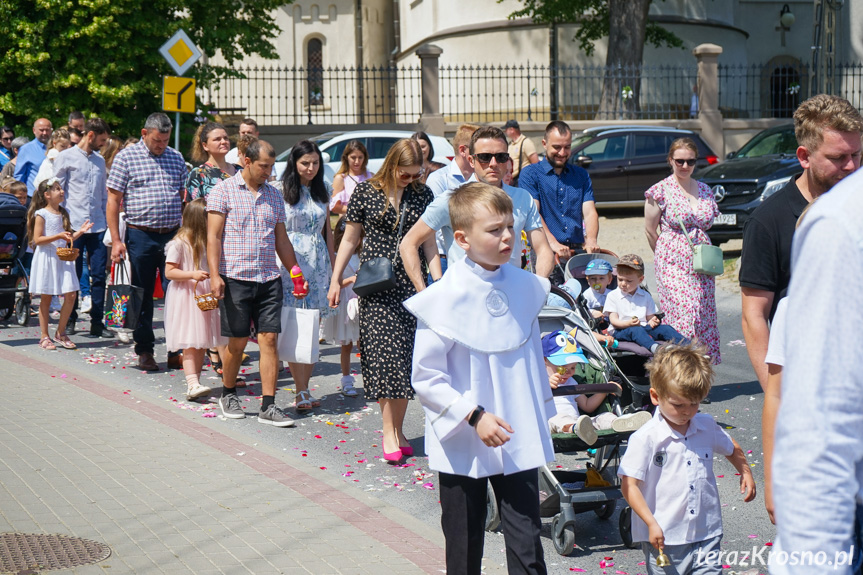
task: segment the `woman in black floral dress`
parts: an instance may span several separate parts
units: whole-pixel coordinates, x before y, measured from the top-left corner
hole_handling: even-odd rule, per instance
[[[383,421],[383,452],[386,460],[394,462],[414,452],[403,434],[402,428],[408,402],[415,395],[411,386],[412,359],[416,320],[403,306],[402,302],[417,293],[407,275],[400,257],[396,256],[393,265],[397,287],[359,298],[360,349],[363,386],[366,399],[379,399]],[[357,186],[348,205],[346,230],[335,262],[328,298],[332,307],[338,306],[343,272],[361,237],[363,242],[359,264],[377,257],[394,258],[399,240],[418,220],[433,198],[432,191],[420,182],[423,160],[422,150],[416,140],[402,139],[393,145],[377,174],[371,179]],[[437,247],[432,235],[419,251],[422,264],[434,257],[433,265],[439,267]],[[400,218],[405,219],[399,236]]]

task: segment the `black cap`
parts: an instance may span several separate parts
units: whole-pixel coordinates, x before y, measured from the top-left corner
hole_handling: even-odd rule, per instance
[[[502,129],[514,128],[520,131],[520,129],[519,125],[517,121],[513,119],[509,119],[504,125]]]

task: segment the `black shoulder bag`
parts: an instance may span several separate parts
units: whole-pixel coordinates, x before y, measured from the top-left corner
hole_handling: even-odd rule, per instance
[[[404,212],[408,209],[406,205],[399,214],[399,225],[395,252],[392,259],[385,257],[376,257],[361,263],[352,289],[358,296],[363,297],[397,287],[397,283],[393,267],[393,262],[398,257],[400,244],[404,223]],[[405,194],[409,193],[406,187]]]

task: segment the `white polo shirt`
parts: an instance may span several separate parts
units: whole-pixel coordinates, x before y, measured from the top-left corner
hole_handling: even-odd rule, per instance
[[[713,455],[732,455],[734,447],[730,437],[709,414],[697,413],[691,421],[685,436],[673,431],[657,408],[654,418],[631,436],[617,475],[631,477],[641,481],[640,489],[650,509],[663,531],[666,545],[678,545],[699,542],[722,534],[721,508],[713,468]],[[633,512],[632,517],[632,534],[634,542],[645,542],[649,540],[647,525]]]
[[[625,293],[619,288],[614,289],[608,293],[603,310],[603,314],[617,313],[620,319],[625,319],[633,317],[639,318],[640,325],[646,327],[647,325],[647,316],[655,314],[656,310],[655,304],[650,294],[639,286],[634,294],[630,295]],[[615,332],[612,325],[608,331],[610,334]]]

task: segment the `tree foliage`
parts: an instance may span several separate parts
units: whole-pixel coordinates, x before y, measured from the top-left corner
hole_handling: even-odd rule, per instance
[[[529,17],[540,24],[563,23],[573,23],[579,25],[574,38],[578,43],[580,48],[589,56],[595,52],[595,42],[609,35],[610,23],[609,0],[521,0],[525,7],[510,13],[509,18]],[[646,25],[646,41],[657,47],[682,47],[683,43],[681,39],[658,24],[647,20]]]
[[[162,76],[175,74],[157,50],[179,29],[184,29],[206,56],[214,56],[219,50],[227,66],[205,68],[199,64],[187,72],[204,85],[231,74],[231,65],[246,55],[257,54],[266,58],[276,58],[276,50],[271,40],[281,32],[275,22],[274,11],[291,0],[77,0],[0,0],[0,12],[3,16],[3,33],[0,37],[0,122],[18,127],[17,133],[28,134],[33,120],[44,116],[61,126],[72,109],[102,117],[120,134],[138,133],[147,115],[161,109]]]

